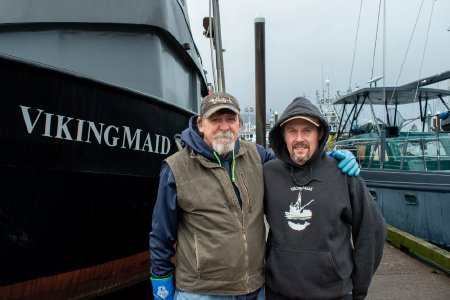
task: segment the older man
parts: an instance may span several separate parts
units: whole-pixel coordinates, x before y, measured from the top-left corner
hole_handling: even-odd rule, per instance
[[[237,299],[254,299],[263,298],[265,241],[265,229],[263,217],[263,176],[262,165],[275,157],[259,145],[238,139],[241,126],[240,107],[235,97],[226,93],[213,93],[202,100],[199,116],[191,118],[188,128],[182,132],[181,137],[187,147],[166,159],[161,171],[157,202],[154,211],[150,236],[151,266],[153,294],[156,299],[172,299],[174,295],[173,274],[176,279],[176,288],[175,295],[177,299]],[[359,168],[351,158],[346,171],[353,173]],[[176,266],[170,261],[175,254]],[[343,154],[340,159],[346,158]]]

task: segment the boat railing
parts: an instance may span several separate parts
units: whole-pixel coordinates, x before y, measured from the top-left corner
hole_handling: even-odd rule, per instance
[[[378,137],[366,138],[356,138],[338,142],[335,146],[336,149],[346,149],[351,151],[355,156],[361,168],[378,169],[390,169],[420,171],[450,171],[450,135],[446,134],[439,134],[424,136],[418,136],[415,134],[392,138],[386,138],[385,142],[382,146],[382,139]],[[379,154],[384,152],[384,156]]]

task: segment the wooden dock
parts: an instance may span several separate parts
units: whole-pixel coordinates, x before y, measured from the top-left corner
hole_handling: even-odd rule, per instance
[[[450,252],[442,250],[422,240],[416,238],[404,232],[389,226],[388,235],[388,240],[385,244],[383,257],[380,265],[372,281],[366,300],[450,300],[450,275],[444,273],[438,268],[412,256],[411,253],[415,253],[422,256],[427,256],[437,261],[445,267],[450,261]],[[144,300],[151,299],[151,286],[149,281],[145,281],[132,287],[95,299],[98,300],[120,300],[125,299]]]
[[[450,300],[450,276],[435,266],[425,262],[417,257],[411,255],[417,251],[439,258],[444,265],[448,263],[450,252],[437,249],[428,243],[412,239],[408,235],[398,231],[394,228],[389,228],[388,240],[393,240],[386,242],[382,261],[372,281],[366,300],[413,300],[417,299],[426,300]],[[405,251],[398,249],[403,248]],[[409,248],[405,246],[409,244]]]

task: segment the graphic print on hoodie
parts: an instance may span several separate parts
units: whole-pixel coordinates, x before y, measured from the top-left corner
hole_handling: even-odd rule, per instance
[[[312,191],[312,187],[292,187],[291,190],[294,191],[298,190],[298,195],[297,199],[290,204],[288,211],[285,212],[285,218],[287,219],[289,227],[297,231],[301,231],[305,229],[310,224],[312,217],[312,209],[305,209],[315,200],[312,199],[304,205],[302,202],[302,190]]]

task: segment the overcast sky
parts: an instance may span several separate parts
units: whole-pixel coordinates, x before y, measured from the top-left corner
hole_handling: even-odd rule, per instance
[[[333,97],[337,91],[343,93],[351,87],[355,91],[355,86],[364,87],[369,86],[366,82],[372,78],[372,63],[376,34],[379,1],[369,0],[361,1],[352,0],[220,0],[221,31],[223,47],[226,91],[236,96],[243,107],[255,104],[255,55],[254,26],[255,18],[260,17],[265,18],[266,70],[266,90],[267,112],[271,109],[281,112],[295,96],[305,96],[315,102],[317,89],[322,93],[324,79],[330,79],[330,93]],[[386,86],[400,85],[425,77],[450,70],[450,0],[386,0],[386,53],[385,82]],[[202,57],[208,81],[213,82],[209,40],[203,36],[202,18],[209,15],[209,0],[187,0],[192,32]],[[374,77],[383,75],[382,57],[383,47],[383,8],[381,13],[374,68]],[[448,82],[442,82],[438,88],[448,88]],[[357,41],[356,39],[360,7],[361,11]],[[430,23],[428,39],[426,34]],[[354,51],[355,56],[352,70]],[[417,21],[416,29],[412,36]]]

